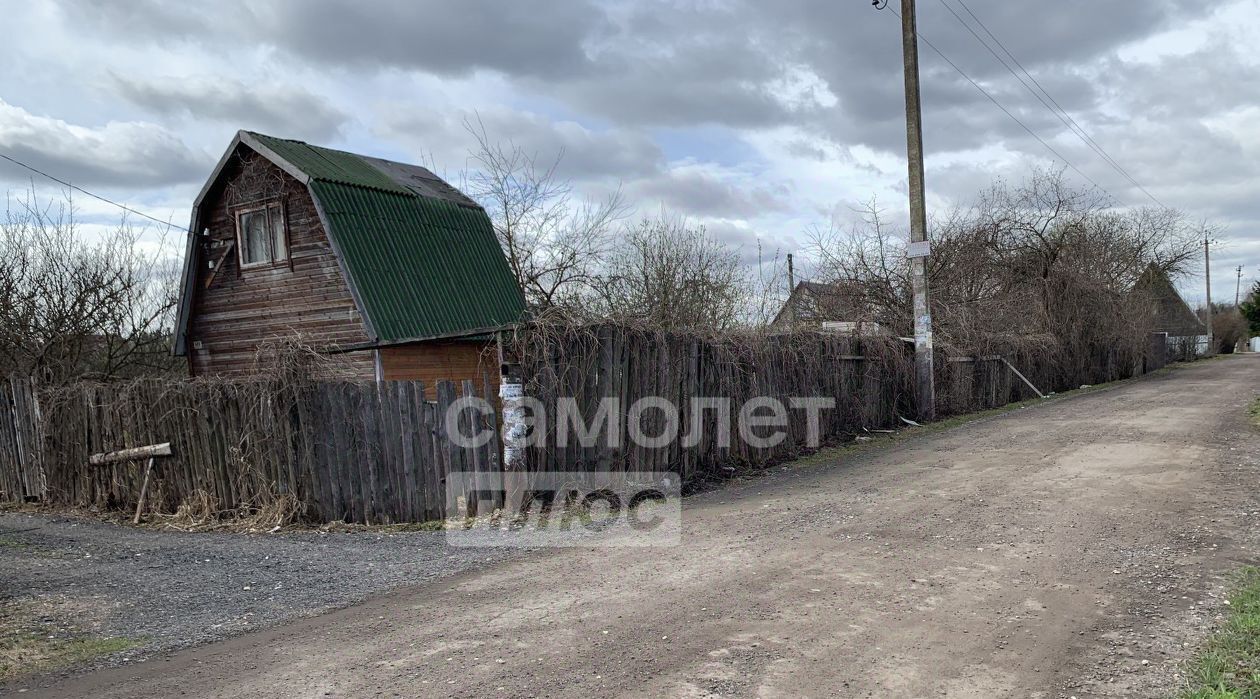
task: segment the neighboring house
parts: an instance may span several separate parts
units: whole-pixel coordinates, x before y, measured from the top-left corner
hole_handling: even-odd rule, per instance
[[[883,328],[876,322],[869,320],[872,315],[870,305],[863,290],[857,285],[827,284],[807,282],[799,282],[771,324],[773,328],[781,330],[795,329],[804,330],[816,330],[841,334],[874,335],[883,334]]]
[[[1167,274],[1153,264],[1147,268],[1134,287],[1134,293],[1146,294],[1152,304],[1153,326],[1154,333],[1166,335],[1169,359],[1193,359],[1195,355],[1207,354],[1208,339],[1206,326],[1190,308],[1177,291]]]
[[[499,367],[489,344],[494,330],[521,320],[524,298],[504,257],[486,212],[476,203],[424,168],[242,131],[238,133],[194,203],[174,346],[175,354],[187,357],[191,375],[237,375],[252,372],[260,344],[277,338],[296,337],[319,351],[339,355],[344,371],[357,378],[387,380],[481,379],[484,370],[497,381]]]

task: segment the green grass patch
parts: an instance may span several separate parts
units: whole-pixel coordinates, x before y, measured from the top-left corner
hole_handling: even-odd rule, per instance
[[[1260,397],[1257,397],[1248,408],[1247,415],[1253,426],[1260,428]]]
[[[1247,567],[1240,574],[1236,592],[1230,598],[1229,615],[1223,626],[1212,636],[1203,652],[1193,663],[1188,673],[1189,687],[1178,695],[1179,699],[1260,699],[1260,568]]]
[[[0,548],[23,550],[29,548],[29,545],[23,542],[7,537],[0,537]]]
[[[28,599],[10,602],[0,607],[0,682],[20,677],[82,664],[107,655],[124,651],[141,645],[142,640],[119,637],[102,637],[88,630],[82,619],[94,613],[85,603],[46,602]]]
[[[116,637],[102,638],[89,636],[61,637],[48,638],[39,632],[25,629],[14,633],[7,633],[0,637],[0,682],[18,677],[81,664],[100,657],[137,647],[141,643],[134,639]]]

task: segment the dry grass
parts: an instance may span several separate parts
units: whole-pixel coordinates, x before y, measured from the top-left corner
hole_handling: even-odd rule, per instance
[[[291,494],[277,494],[270,492],[254,498],[254,502],[246,503],[234,508],[223,508],[217,499],[203,490],[196,490],[179,505],[174,514],[151,514],[151,524],[164,529],[173,529],[183,531],[236,531],[252,533],[263,531],[278,531],[303,525],[306,520],[307,505]]]
[[[80,664],[111,654],[127,650],[140,645],[141,641],[127,638],[99,636],[91,630],[89,620],[95,617],[94,605],[70,600],[46,600],[24,599],[0,604],[0,682]]]
[[[339,522],[316,524],[303,517],[304,505],[289,497],[259,508],[247,509],[221,509],[213,499],[202,493],[187,500],[173,513],[148,513],[140,525],[132,525],[132,512],[67,506],[47,503],[0,503],[0,511],[75,518],[107,522],[121,526],[136,526],[142,529],[168,531],[256,534],[316,532],[327,533],[373,532],[380,533],[397,533],[415,531],[440,531],[448,524],[443,520],[382,525]],[[21,546],[20,542],[10,542],[0,538],[0,546]]]

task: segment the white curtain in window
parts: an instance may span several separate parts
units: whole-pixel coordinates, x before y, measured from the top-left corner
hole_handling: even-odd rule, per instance
[[[242,256],[245,264],[250,264],[268,261],[270,256],[268,233],[266,223],[266,212],[261,210],[242,214],[240,220],[242,243]]]
[[[287,259],[287,246],[285,238],[285,228],[283,216],[283,211],[281,205],[272,205],[268,209],[272,231],[273,250],[274,252],[273,259],[278,261]]]

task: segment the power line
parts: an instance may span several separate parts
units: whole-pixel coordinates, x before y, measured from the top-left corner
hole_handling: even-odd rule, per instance
[[[1074,128],[1074,120],[1069,121],[1070,117],[1067,118],[1047,102],[1048,92],[1045,98],[1035,90],[992,48],[945,0],[939,0],[945,8],[982,46],[988,50],[990,54],[1028,90],[1035,97],[1070,130],[1088,146],[1097,154],[1127,177],[1127,173],[1103,151],[1086,136],[1082,137]],[[987,33],[1010,55],[1010,54],[983,24],[977,18],[976,20]],[[1023,71],[1027,76],[1027,70]],[[1014,61],[1018,64],[1018,60]],[[1050,98],[1052,102],[1054,98]],[[972,14],[973,18],[976,16]],[[1010,57],[1015,60],[1013,56]]]
[[[1080,135],[1099,150],[1104,158],[1115,165],[1129,180],[1134,181],[1123,168],[1092,138],[1043,86],[1024,66],[1005,45],[980,19],[963,0],[956,0],[967,13],[1019,68],[1023,75],[1027,77],[1054,106],[1063,117],[1080,132]]]
[[[1088,147],[1144,194],[1162,208],[1169,208],[1144,187],[1081,126],[1025,67],[1006,46],[969,7],[964,0],[955,0],[985,33],[994,42],[1019,69],[1023,76],[1018,73],[944,0],[940,0],[941,4],[953,15],[955,19],[975,37],[1010,73],[1075,135]]]
[[[1003,112],[1020,126],[1051,153],[1097,189],[1103,192],[1115,202],[1116,198],[1107,190],[1086,174],[1067,158],[1060,153],[1008,109],[994,96],[963,70],[921,33],[916,31],[917,37],[928,46],[966,80],[992,102]],[[900,20],[900,14],[890,6],[886,8]]]
[[[150,220],[169,228],[173,225],[169,221],[165,221],[94,193],[42,171],[0,152],[0,159],[5,160],[60,184],[106,203],[110,204],[130,213]]]

